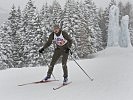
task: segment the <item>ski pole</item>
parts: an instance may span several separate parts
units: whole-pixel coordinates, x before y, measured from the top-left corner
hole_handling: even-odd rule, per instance
[[[46,60],[46,59],[42,54],[42,57],[45,61],[47,66],[50,67]],[[52,72],[52,75],[54,79],[55,81],[56,79],[55,77]]]
[[[85,71],[78,63],[72,56],[72,51],[70,49],[70,55],[71,57],[79,67],[86,75],[91,81],[95,80],[89,76]]]

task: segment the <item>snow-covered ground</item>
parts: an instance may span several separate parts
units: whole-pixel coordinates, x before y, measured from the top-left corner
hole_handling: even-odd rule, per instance
[[[62,69],[60,64],[56,65],[54,70],[54,74],[60,81],[44,84],[29,85],[21,87],[17,86],[18,84],[27,83],[40,80],[41,79],[45,76],[47,71],[47,67],[26,68],[18,69],[9,69],[1,71],[0,72],[0,100],[133,100],[133,52],[133,48],[123,49],[125,48],[110,48],[98,53],[98,55],[95,59],[79,60],[77,61],[86,71],[94,80],[93,82],[90,81],[81,70],[73,61],[69,61],[68,65],[69,67],[69,78],[72,82],[72,84],[55,91],[51,88],[59,86],[61,84],[63,79],[62,74]]]

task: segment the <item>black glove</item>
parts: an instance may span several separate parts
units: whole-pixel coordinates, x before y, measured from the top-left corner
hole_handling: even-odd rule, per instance
[[[44,49],[45,48],[41,48],[39,51],[39,53],[43,53]]]
[[[69,53],[69,50],[71,49],[67,48],[65,49],[65,53]]]

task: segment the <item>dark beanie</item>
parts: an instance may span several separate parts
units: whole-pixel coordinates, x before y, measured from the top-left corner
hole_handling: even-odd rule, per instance
[[[54,25],[53,27],[54,29],[59,28],[61,27],[58,25]]]

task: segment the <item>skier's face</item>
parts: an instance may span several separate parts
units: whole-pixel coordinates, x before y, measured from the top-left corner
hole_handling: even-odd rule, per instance
[[[61,28],[54,28],[54,33],[59,33],[60,29]]]

